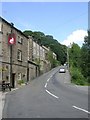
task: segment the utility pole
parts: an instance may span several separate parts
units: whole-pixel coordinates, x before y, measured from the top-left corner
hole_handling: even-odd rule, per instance
[[[71,42],[67,47],[67,59],[68,67],[67,65],[68,69],[68,71],[70,67],[69,56],[69,50],[72,46]]]
[[[39,46],[39,76],[40,74],[40,43],[38,44]]]
[[[10,83],[11,87],[13,87],[12,84],[12,44],[10,44]],[[14,24],[12,22],[11,24],[11,39],[13,36],[12,37],[13,32],[13,28]]]
[[[69,71],[69,45],[67,48],[67,67]]]

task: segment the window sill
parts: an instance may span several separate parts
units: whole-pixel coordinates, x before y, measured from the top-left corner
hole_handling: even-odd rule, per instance
[[[21,62],[23,61],[18,59],[19,62]]]
[[[18,43],[22,45],[22,44],[23,43],[18,41]]]

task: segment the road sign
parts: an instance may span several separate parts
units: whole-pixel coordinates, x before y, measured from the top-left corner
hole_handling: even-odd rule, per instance
[[[9,33],[8,39],[8,43],[9,45],[13,45],[16,44],[16,38],[14,33],[10,34]]]

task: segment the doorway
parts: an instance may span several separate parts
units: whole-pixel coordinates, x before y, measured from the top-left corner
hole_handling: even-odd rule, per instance
[[[12,88],[15,88],[15,73],[12,73]]]

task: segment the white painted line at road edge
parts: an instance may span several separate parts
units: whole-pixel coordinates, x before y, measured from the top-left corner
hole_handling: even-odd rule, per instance
[[[45,89],[47,86],[47,82],[45,85]]]
[[[90,112],[84,109],[74,106],[73,107],[75,108],[82,111],[87,113],[90,114]]]
[[[54,97],[58,99],[59,97],[53,94],[47,90],[46,91],[47,93]]]

